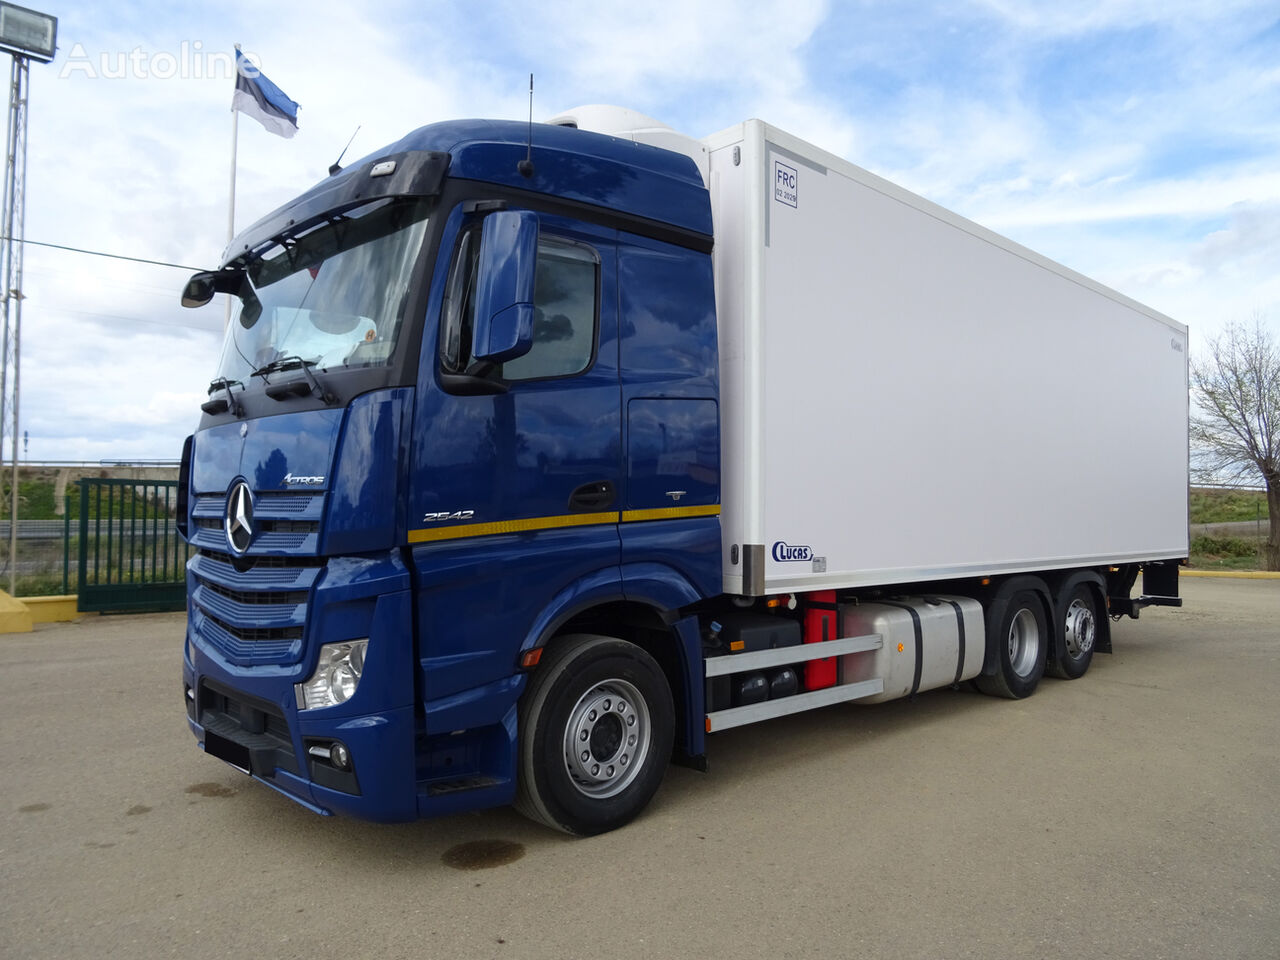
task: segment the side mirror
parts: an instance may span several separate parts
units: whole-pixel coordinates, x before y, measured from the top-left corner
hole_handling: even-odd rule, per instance
[[[181,294],[181,305],[190,308],[200,307],[208,303],[216,293],[239,294],[244,278],[243,272],[229,269],[217,271],[202,271],[195,274],[189,279]]]
[[[181,297],[181,305],[190,308],[200,307],[208,303],[213,297],[215,293],[214,272],[200,272],[192,276],[184,288]]]
[[[532,347],[532,337],[538,227],[536,215],[527,211],[499,211],[487,216],[483,225],[477,267],[477,282],[473,337],[473,354],[475,359],[499,363],[525,355]]]

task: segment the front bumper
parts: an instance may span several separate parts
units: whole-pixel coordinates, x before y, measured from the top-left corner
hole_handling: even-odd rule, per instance
[[[189,726],[204,750],[315,812],[326,815],[336,813],[379,822],[398,822],[508,804],[514,799],[517,725],[516,704],[525,679],[522,673],[421,704],[414,683],[421,669],[414,643],[413,604],[406,570],[395,555],[367,561],[347,558],[329,560],[310,593],[300,637],[282,645],[276,662],[262,663],[258,651],[275,639],[256,640],[252,609],[231,611],[242,618],[233,625],[249,638],[232,646],[196,603],[192,604],[184,643],[183,690]],[[355,694],[341,706],[299,711],[294,686],[311,677],[322,644],[369,637],[363,674]],[[335,741],[348,748],[352,769],[344,772],[323,755]],[[189,572],[189,590],[199,588],[200,580]]]
[[[417,722],[413,701],[408,591],[401,591],[367,599],[370,615],[363,631],[371,639],[363,679],[352,699],[336,707],[299,711],[293,686],[310,676],[323,636],[307,644],[309,655],[293,666],[243,666],[232,663],[199,635],[192,621],[188,623],[183,669],[184,695],[189,726],[205,750],[314,811],[325,814],[340,813],[374,821],[393,822],[417,819],[414,760]],[[350,771],[342,771],[324,756],[325,749],[335,742],[343,743],[351,755]],[[352,604],[344,603],[346,615],[329,618],[351,632]]]

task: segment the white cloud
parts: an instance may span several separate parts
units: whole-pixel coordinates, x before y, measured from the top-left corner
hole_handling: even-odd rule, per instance
[[[633,107],[699,137],[754,115],[883,174],[1200,328],[1261,309],[1280,321],[1277,153],[1280,143],[1275,42],[1251,40],[1276,20],[1267,3],[1172,0],[1097,0],[1057,5],[1021,0],[831,8],[819,1],[665,0],[640,6],[585,1],[424,6],[392,0],[370,12],[336,0],[263,6],[233,0],[199,12],[130,5],[110,11],[86,4],[63,11],[59,38],[65,52],[78,42],[87,56],[133,51],[179,55],[198,41],[206,53],[227,52],[235,40],[261,56],[264,71],[302,106],[299,135],[286,142],[241,119],[237,209],[240,228],[320,179],[358,124],[364,124],[346,160],[352,161],[426,123],[460,116],[524,117],[528,72],[537,73],[537,116],[583,103],[612,102]],[[230,131],[229,80],[56,77],[64,61],[32,69],[27,237],[199,266],[212,265],[225,243]],[[23,425],[32,432],[32,457],[175,457],[215,366],[223,317],[218,306],[187,312],[176,303],[184,272],[32,248],[27,251],[23,343]],[[1079,51],[1104,33],[1120,44],[1099,72],[1071,66],[1043,75],[1059,43]],[[1150,67],[1136,77],[1122,71],[1129,62]],[[834,34],[843,12],[849,37]]]
[[[974,6],[998,16],[1019,29],[1036,34],[1056,36],[1075,35],[1109,29],[1122,29],[1151,24],[1179,24],[1188,29],[1195,29],[1205,22],[1220,22],[1234,11],[1256,9],[1258,4],[1249,0],[1216,0],[1212,4],[1199,0],[1073,0],[1061,3],[1046,3],[1041,0],[971,0]]]

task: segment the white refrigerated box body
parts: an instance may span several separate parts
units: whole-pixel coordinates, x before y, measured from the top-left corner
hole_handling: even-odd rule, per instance
[[[723,566],[726,592],[750,594],[865,586],[1185,557],[1188,551],[1187,327],[856,166],[755,119],[703,140],[691,151],[711,190],[721,378]]]

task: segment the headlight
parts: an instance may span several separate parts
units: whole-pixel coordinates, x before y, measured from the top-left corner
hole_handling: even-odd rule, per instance
[[[304,683],[295,685],[296,700],[299,710],[308,710],[333,706],[347,701],[355,693],[362,675],[368,638],[338,643],[325,644],[321,647],[319,659],[315,673]]]

